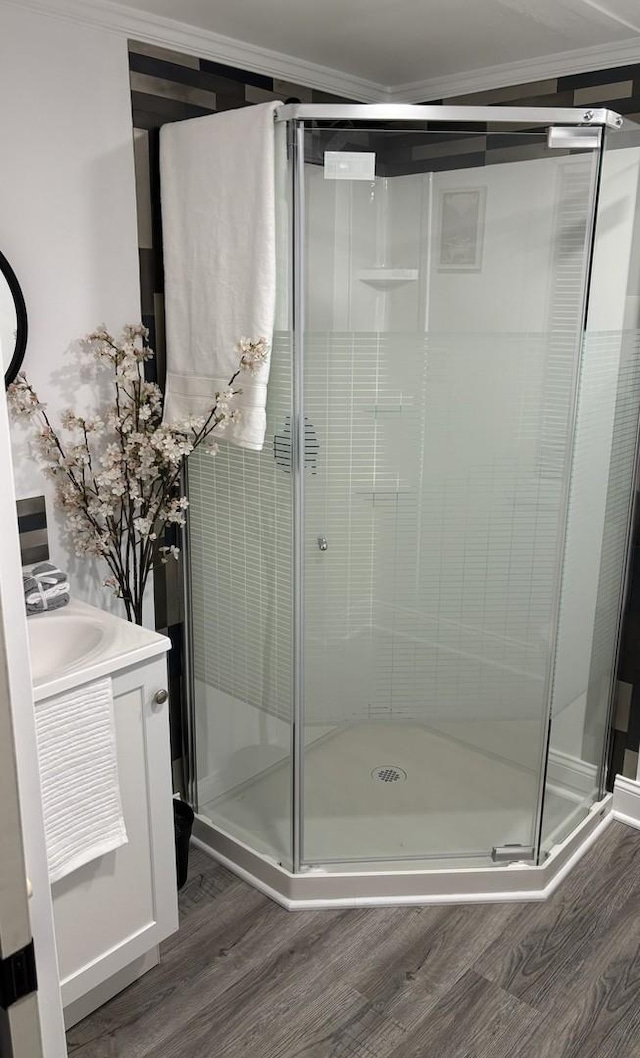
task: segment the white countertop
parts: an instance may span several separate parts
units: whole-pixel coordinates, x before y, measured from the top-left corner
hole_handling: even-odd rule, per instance
[[[77,600],[72,600],[69,604],[54,611],[29,616],[27,620],[29,634],[34,700],[38,701],[165,653],[171,648],[171,641],[164,636]]]

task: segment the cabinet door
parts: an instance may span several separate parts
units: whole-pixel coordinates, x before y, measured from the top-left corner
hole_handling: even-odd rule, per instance
[[[66,1007],[142,957],[178,928],[168,712],[168,702],[156,703],[155,692],[168,686],[165,657],[116,674],[113,681],[115,720],[120,787],[128,840],[127,845],[96,859],[53,885],[54,912],[63,1002]]]

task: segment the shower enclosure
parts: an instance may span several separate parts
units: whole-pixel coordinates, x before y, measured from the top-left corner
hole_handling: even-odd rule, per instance
[[[289,906],[543,893],[557,873],[590,839],[610,810],[604,784],[619,622],[624,584],[640,400],[640,244],[635,212],[640,191],[640,130],[608,111],[449,107],[288,105],[277,114],[279,303],[269,386],[267,440],[260,454],[224,444],[215,459],[197,452],[189,459],[188,622],[192,661],[188,790],[198,813],[196,835],[224,860]]]

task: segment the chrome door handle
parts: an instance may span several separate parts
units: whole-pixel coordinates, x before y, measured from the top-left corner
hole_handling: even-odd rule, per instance
[[[320,551],[324,552],[328,550],[328,539],[324,536],[318,536],[317,541],[318,547]]]

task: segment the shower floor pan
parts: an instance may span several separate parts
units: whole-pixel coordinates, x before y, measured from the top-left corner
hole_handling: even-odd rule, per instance
[[[437,731],[413,722],[360,723],[342,727],[308,746],[305,753],[303,871],[294,875],[283,865],[292,832],[288,809],[292,792],[289,763],[274,766],[226,795],[200,807],[194,831],[196,843],[288,909],[390,904],[543,899],[608,822],[610,797],[586,809],[587,792],[555,785],[547,795],[545,835],[565,834],[576,821],[569,838],[554,846],[542,867],[519,862],[496,867],[489,857],[493,845],[530,844],[537,780],[530,748],[536,745],[535,725],[525,722],[497,722],[489,750],[459,739],[455,723]]]

